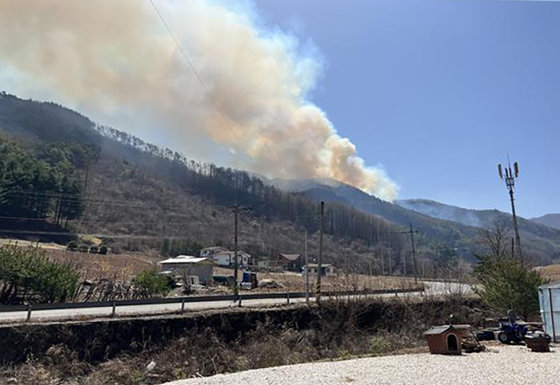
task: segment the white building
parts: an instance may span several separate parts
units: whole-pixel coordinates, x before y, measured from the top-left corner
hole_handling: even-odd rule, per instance
[[[196,257],[184,255],[181,255],[174,258],[171,258],[158,262],[162,273],[167,272],[174,275],[176,277],[185,279],[191,276],[197,276],[201,284],[205,285],[213,282],[213,267],[215,263],[210,258]]]
[[[225,267],[232,267],[234,264],[234,251],[229,250],[218,246],[213,247],[209,247],[204,249],[200,252],[201,257],[211,258],[218,266]],[[243,251],[239,250],[237,253],[238,258],[238,267],[246,267],[252,264],[252,259],[251,255]]]
[[[322,276],[333,276],[337,275],[337,268],[331,264],[322,264],[321,266]],[[305,274],[305,270],[308,265],[308,273],[310,276],[317,275],[318,268],[318,264],[309,264],[304,266],[302,269],[302,274]]]
[[[560,341],[560,282],[558,282],[539,286],[539,299],[541,316],[544,330],[551,338],[555,342]]]

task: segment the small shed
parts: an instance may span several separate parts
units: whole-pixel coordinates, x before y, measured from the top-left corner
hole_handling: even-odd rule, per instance
[[[444,325],[442,326],[437,326],[433,327],[424,333],[426,337],[430,353],[435,354],[451,354],[460,355],[462,351],[461,347],[463,338],[468,330],[469,326],[467,325]]]
[[[560,341],[560,282],[556,282],[548,284],[539,287],[539,300],[541,316],[544,330],[551,338],[554,343]]]
[[[205,285],[213,281],[213,270],[214,262],[208,258],[202,258],[184,255],[181,255],[174,258],[170,258],[159,262],[162,271],[171,271],[173,275],[179,278],[187,279],[190,276],[197,276],[201,284]]]
[[[321,267],[321,276],[335,276],[337,273],[337,268],[331,264],[322,264]],[[305,270],[307,267],[308,271],[308,274],[312,276],[317,275],[318,268],[318,264],[316,264],[310,263],[302,268],[302,274],[305,274]]]

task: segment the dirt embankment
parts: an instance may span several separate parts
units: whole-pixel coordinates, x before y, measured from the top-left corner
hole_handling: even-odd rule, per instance
[[[0,384],[12,377],[21,378],[20,383],[52,382],[58,384],[84,383],[90,385],[113,384],[155,384],[188,377],[328,359],[348,358],[353,356],[386,354],[424,347],[423,333],[429,326],[445,322],[451,312],[456,322],[478,324],[487,316],[488,312],[475,301],[450,301],[436,300],[417,303],[374,301],[362,302],[326,302],[319,307],[295,306],[289,308],[256,310],[243,309],[227,312],[214,312],[164,318],[153,318],[58,324],[13,326],[0,328],[0,339],[3,343],[0,358],[6,365],[0,369]],[[148,371],[147,366],[153,360],[155,367]]]

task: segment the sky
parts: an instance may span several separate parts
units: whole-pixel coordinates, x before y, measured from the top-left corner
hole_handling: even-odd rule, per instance
[[[511,210],[506,187],[498,177],[497,164],[507,162],[508,156],[521,165],[516,185],[517,212],[525,218],[560,212],[560,19],[560,1],[431,0],[156,0],[190,62],[188,66],[147,0],[60,1],[2,0],[0,16],[0,89],[25,97],[55,101],[80,111],[97,122],[128,131],[148,141],[184,152],[188,158],[231,166],[274,177],[328,176],[341,180],[390,200],[398,189],[398,199],[423,198],[468,208]]]
[[[326,71],[309,98],[324,110],[341,135],[349,137],[355,143],[362,158],[380,163],[400,187],[399,199],[424,198],[469,208],[511,210],[505,183],[498,178],[497,164],[507,162],[507,156],[520,163],[520,174],[516,184],[516,207],[519,214],[527,218],[560,211],[560,2],[515,1],[391,0],[370,1],[366,0],[341,1],[327,0],[256,0],[256,8],[266,21],[294,34],[302,41],[312,41],[325,58]]]

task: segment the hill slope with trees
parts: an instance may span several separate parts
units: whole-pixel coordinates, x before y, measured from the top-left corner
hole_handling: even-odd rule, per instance
[[[379,271],[381,265],[389,261],[391,272],[405,271],[403,264],[410,264],[408,238],[401,233],[409,223],[420,230],[418,247],[424,262],[432,267],[445,266],[454,255],[468,256],[477,236],[475,228],[433,218],[380,200],[347,185],[319,186],[303,191],[286,191],[274,186],[257,176],[241,171],[193,161],[174,151],[156,146],[124,132],[96,124],[78,113],[56,104],[25,100],[3,93],[0,97],[0,139],[10,159],[1,158],[0,171],[24,158],[29,163],[22,174],[3,172],[0,178],[0,197],[4,197],[2,231],[6,236],[49,237],[55,234],[94,234],[115,250],[131,250],[156,249],[167,255],[195,252],[203,246],[217,245],[232,246],[233,234],[233,215],[230,208],[236,204],[251,208],[240,216],[240,246],[257,257],[275,257],[278,252],[303,252],[304,233],[308,232],[310,256],[316,256],[319,225],[318,201],[327,200],[325,216],[325,260],[341,264],[350,260],[354,269]],[[6,201],[15,188],[26,201],[20,203]],[[546,258],[553,258],[558,249],[551,242]],[[37,234],[32,231],[46,226],[48,234]],[[13,217],[20,218],[19,226],[6,228],[14,225]]]

